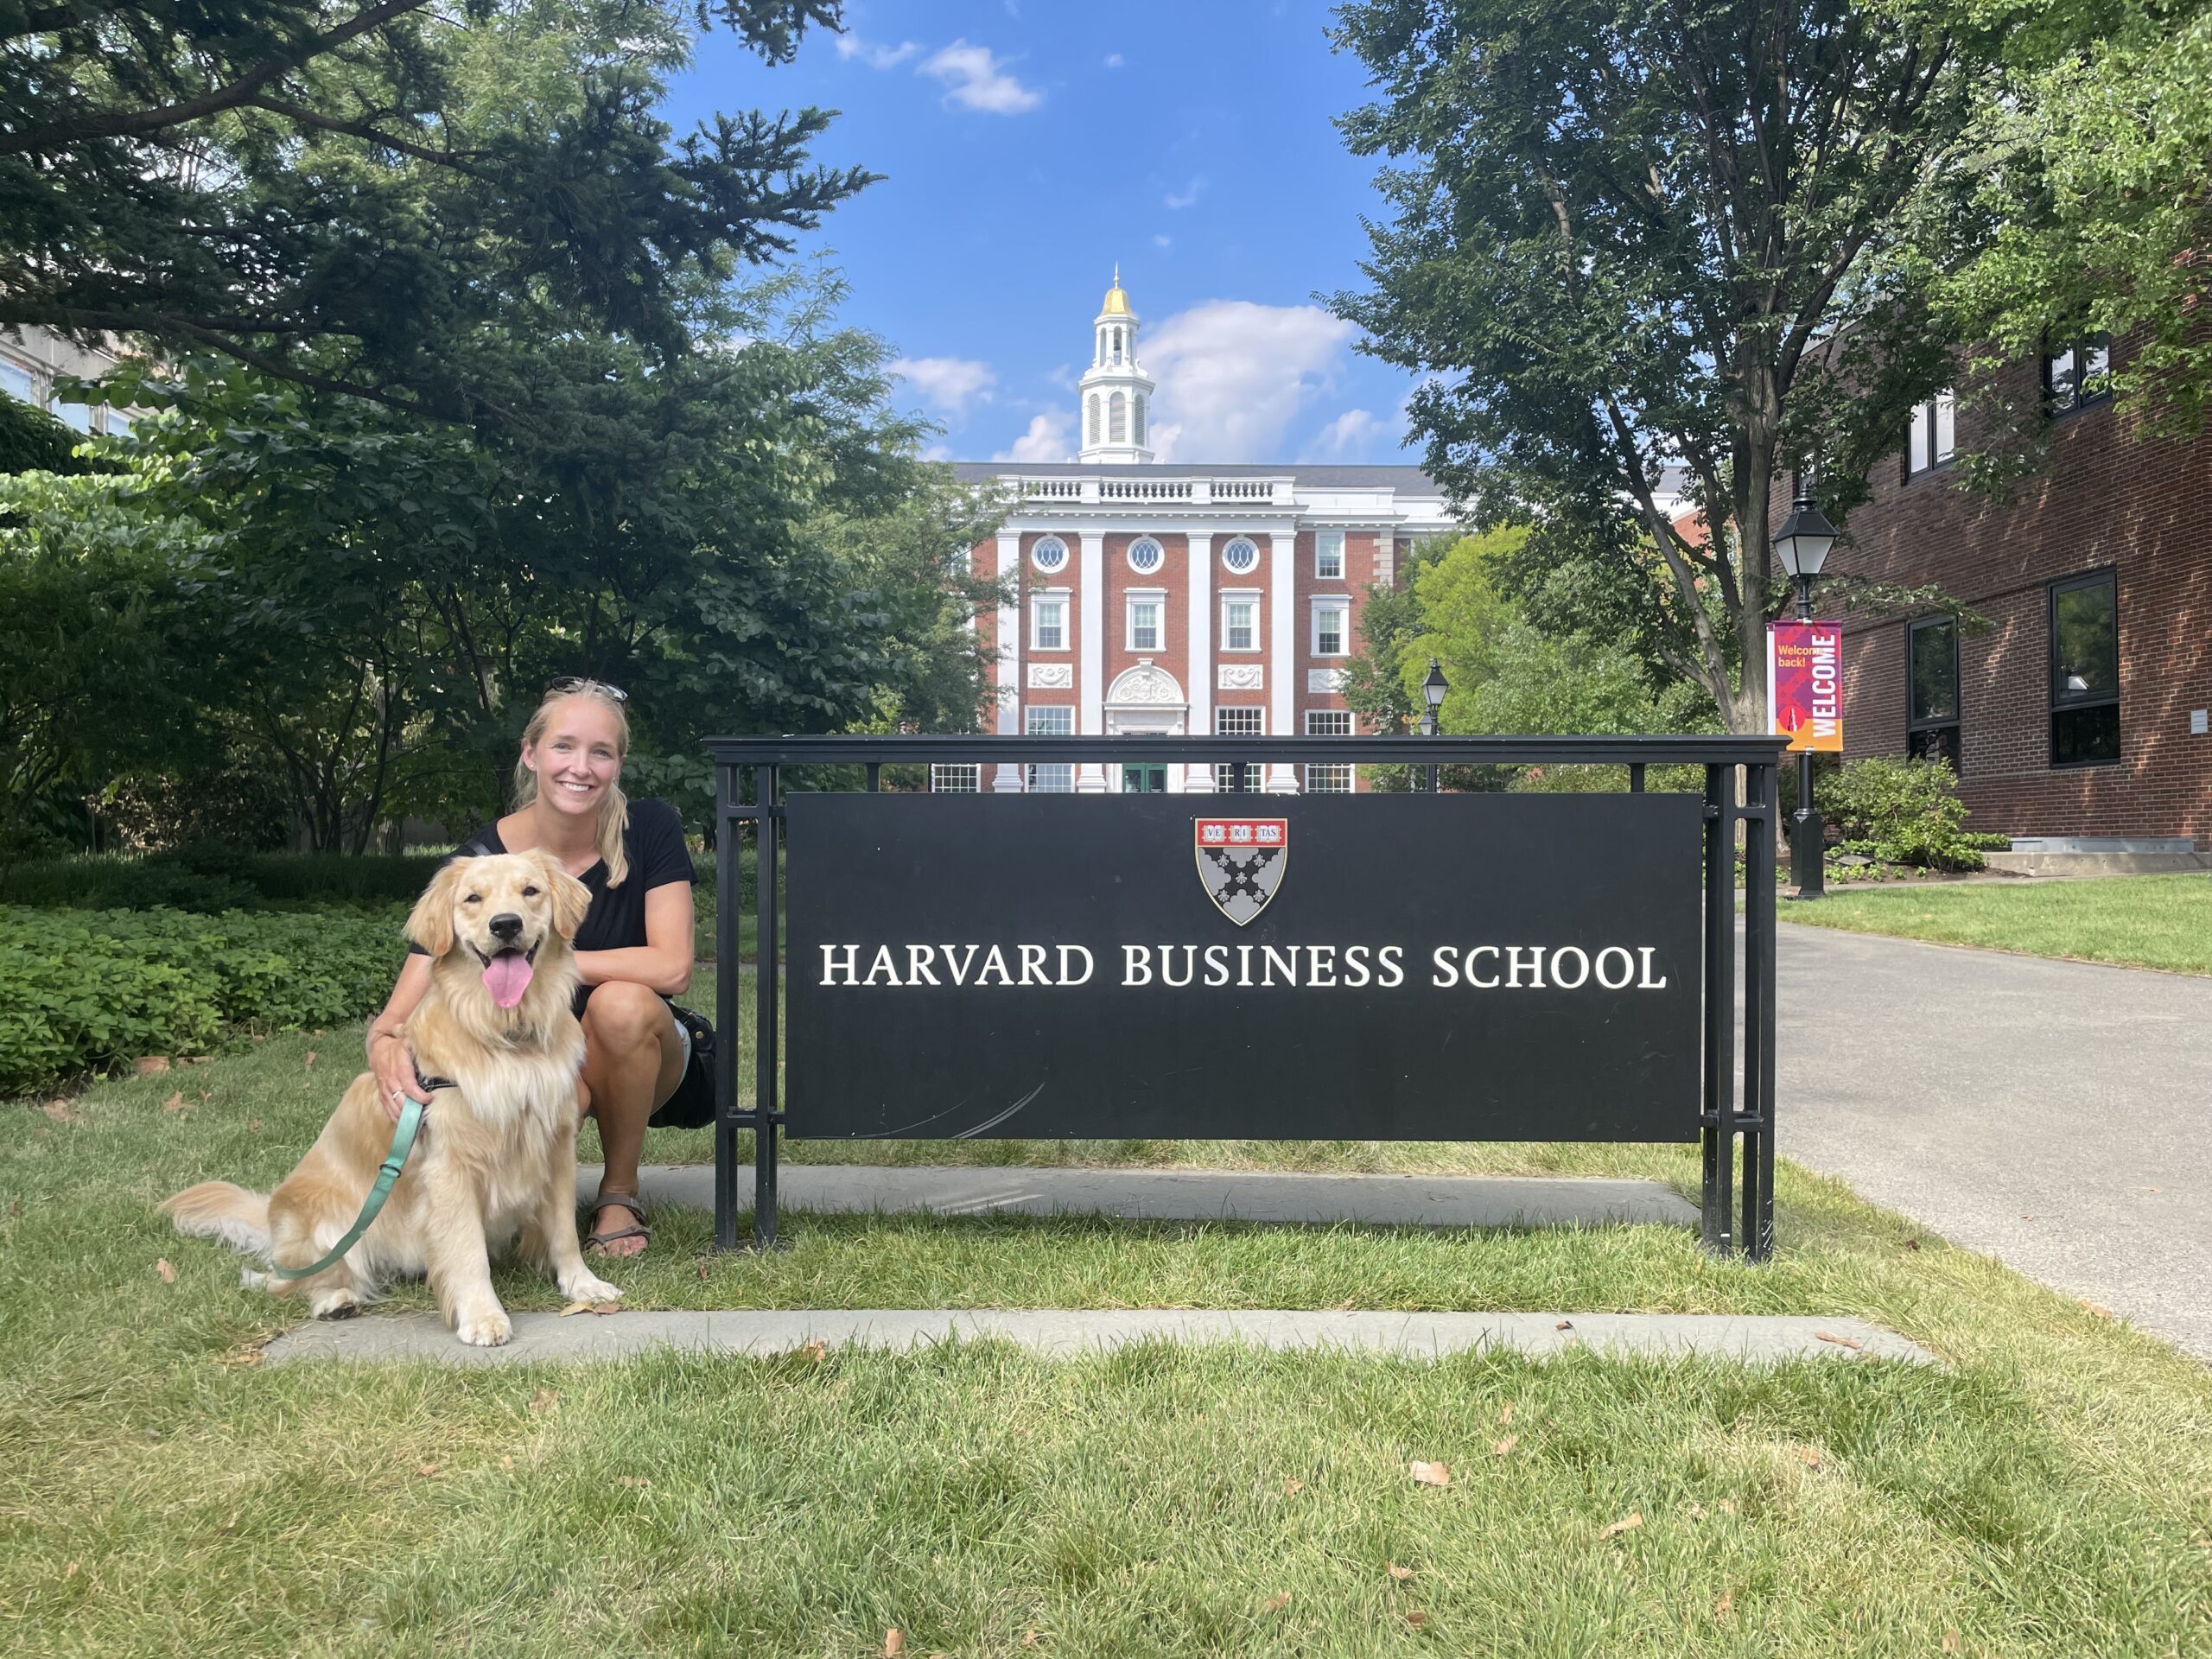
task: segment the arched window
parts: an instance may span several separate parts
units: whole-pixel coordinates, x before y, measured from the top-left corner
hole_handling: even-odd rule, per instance
[[[1164,561],[1164,552],[1160,543],[1155,539],[1147,537],[1131,543],[1127,554],[1128,562],[1132,570],[1141,575],[1150,575],[1159,570]]]
[[[1055,574],[1065,568],[1068,561],[1068,550],[1065,543],[1056,537],[1048,536],[1039,540],[1033,547],[1031,556],[1033,565],[1040,573]]]
[[[1243,575],[1253,571],[1258,564],[1259,556],[1255,543],[1248,538],[1239,537],[1229,542],[1223,550],[1222,557],[1224,567],[1232,574]]]
[[[1093,392],[1087,400],[1086,443],[1095,445],[1099,442],[1099,428],[1100,421],[1099,399],[1096,394]]]
[[[1147,400],[1141,394],[1138,394],[1134,399],[1133,442],[1140,447],[1146,443]]]
[[[1127,442],[1128,419],[1127,397],[1123,392],[1117,391],[1111,394],[1108,412],[1108,442],[1119,445]]]
[[[1117,365],[1122,360],[1123,352],[1123,330],[1117,326],[1112,332],[1112,360]]]

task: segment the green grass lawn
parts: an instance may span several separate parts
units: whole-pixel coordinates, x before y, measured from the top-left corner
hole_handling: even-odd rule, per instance
[[[109,1083],[54,1109],[13,1103],[0,1153],[0,1649],[10,1654],[880,1654],[895,1626],[909,1655],[1940,1655],[2114,1656],[2212,1652],[2212,1374],[2164,1345],[1783,1166],[1777,1260],[1764,1269],[1706,1260],[1685,1231],[1475,1232],[1007,1218],[791,1217],[788,1252],[714,1257],[703,1214],[664,1213],[648,1258],[607,1268],[638,1306],[1164,1306],[1797,1311],[1871,1317],[1936,1349],[1947,1368],[1466,1357],[1431,1363],[1157,1344],[1081,1361],[1046,1363],[998,1344],[758,1361],[671,1355],[570,1369],[266,1368],[252,1357],[297,1312],[238,1286],[237,1257],[168,1231],[151,1206],[207,1174],[272,1183],[307,1144],[359,1053],[355,1028],[279,1039],[207,1066]],[[1320,1167],[1582,1170],[1694,1182],[1689,1149],[1084,1144],[1059,1157]],[[551,1285],[509,1269],[500,1288],[515,1306],[558,1306]],[[1409,1459],[1448,1462],[1449,1487],[1415,1485]],[[667,1135],[649,1155],[696,1156],[702,1136]]]
[[[2212,874],[2186,874],[2073,880],[1997,881],[1831,890],[1823,900],[1779,906],[1785,921],[2049,956],[2212,976]]]

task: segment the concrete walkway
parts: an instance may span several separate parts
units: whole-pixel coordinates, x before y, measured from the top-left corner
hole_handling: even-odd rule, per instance
[[[1934,1356],[1898,1335],[1857,1319],[1786,1316],[1156,1310],[1009,1311],[825,1310],[778,1312],[623,1312],[612,1316],[524,1313],[516,1316],[514,1340],[498,1349],[467,1348],[429,1313],[304,1325],[269,1344],[266,1362],[426,1360],[473,1365],[625,1358],[662,1347],[755,1357],[791,1352],[810,1343],[906,1351],[943,1342],[1001,1338],[1049,1357],[1071,1357],[1152,1340],[1238,1344],[1274,1351],[1334,1350],[1416,1359],[1492,1349],[1543,1357],[1587,1347],[1611,1355],[1666,1357],[1708,1356],[1760,1364],[1813,1358],[1934,1363]]]
[[[785,1211],[839,1213],[921,1211],[946,1215],[1001,1213],[1098,1215],[1123,1218],[1465,1227],[1515,1225],[1589,1226],[1633,1224],[1695,1226],[1697,1208],[1664,1184],[1643,1180],[1061,1167],[805,1165],[786,1162],[779,1174],[779,1201]],[[641,1195],[647,1204],[712,1209],[714,1173],[710,1166],[647,1166],[641,1170]],[[591,1165],[579,1171],[579,1202],[596,1192],[601,1168]],[[752,1205],[753,1175],[749,1166],[741,1173],[741,1208]]]
[[[2016,1269],[2161,1332],[2196,1356],[2212,1357],[2212,979],[2063,962],[1787,925],[1779,929],[1777,1148],[1784,1156],[1849,1181],[1863,1196],[1910,1215],[1954,1242],[1998,1256]]]

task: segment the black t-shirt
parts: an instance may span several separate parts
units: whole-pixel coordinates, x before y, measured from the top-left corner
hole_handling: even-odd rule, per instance
[[[648,942],[645,921],[645,895],[656,887],[693,880],[694,874],[679,817],[672,805],[658,798],[631,801],[624,839],[629,869],[621,886],[609,889],[605,860],[597,861],[580,876],[591,893],[591,903],[572,946],[579,952],[645,946]],[[449,857],[507,853],[495,822],[468,836]],[[580,1006],[592,988],[582,988],[577,1000]],[[421,947],[410,944],[410,951],[421,954]]]

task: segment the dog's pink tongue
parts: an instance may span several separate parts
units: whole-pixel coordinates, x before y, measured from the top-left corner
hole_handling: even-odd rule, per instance
[[[496,1004],[504,1010],[514,1007],[523,997],[533,977],[533,967],[525,957],[518,951],[493,957],[483,975],[483,982]]]

